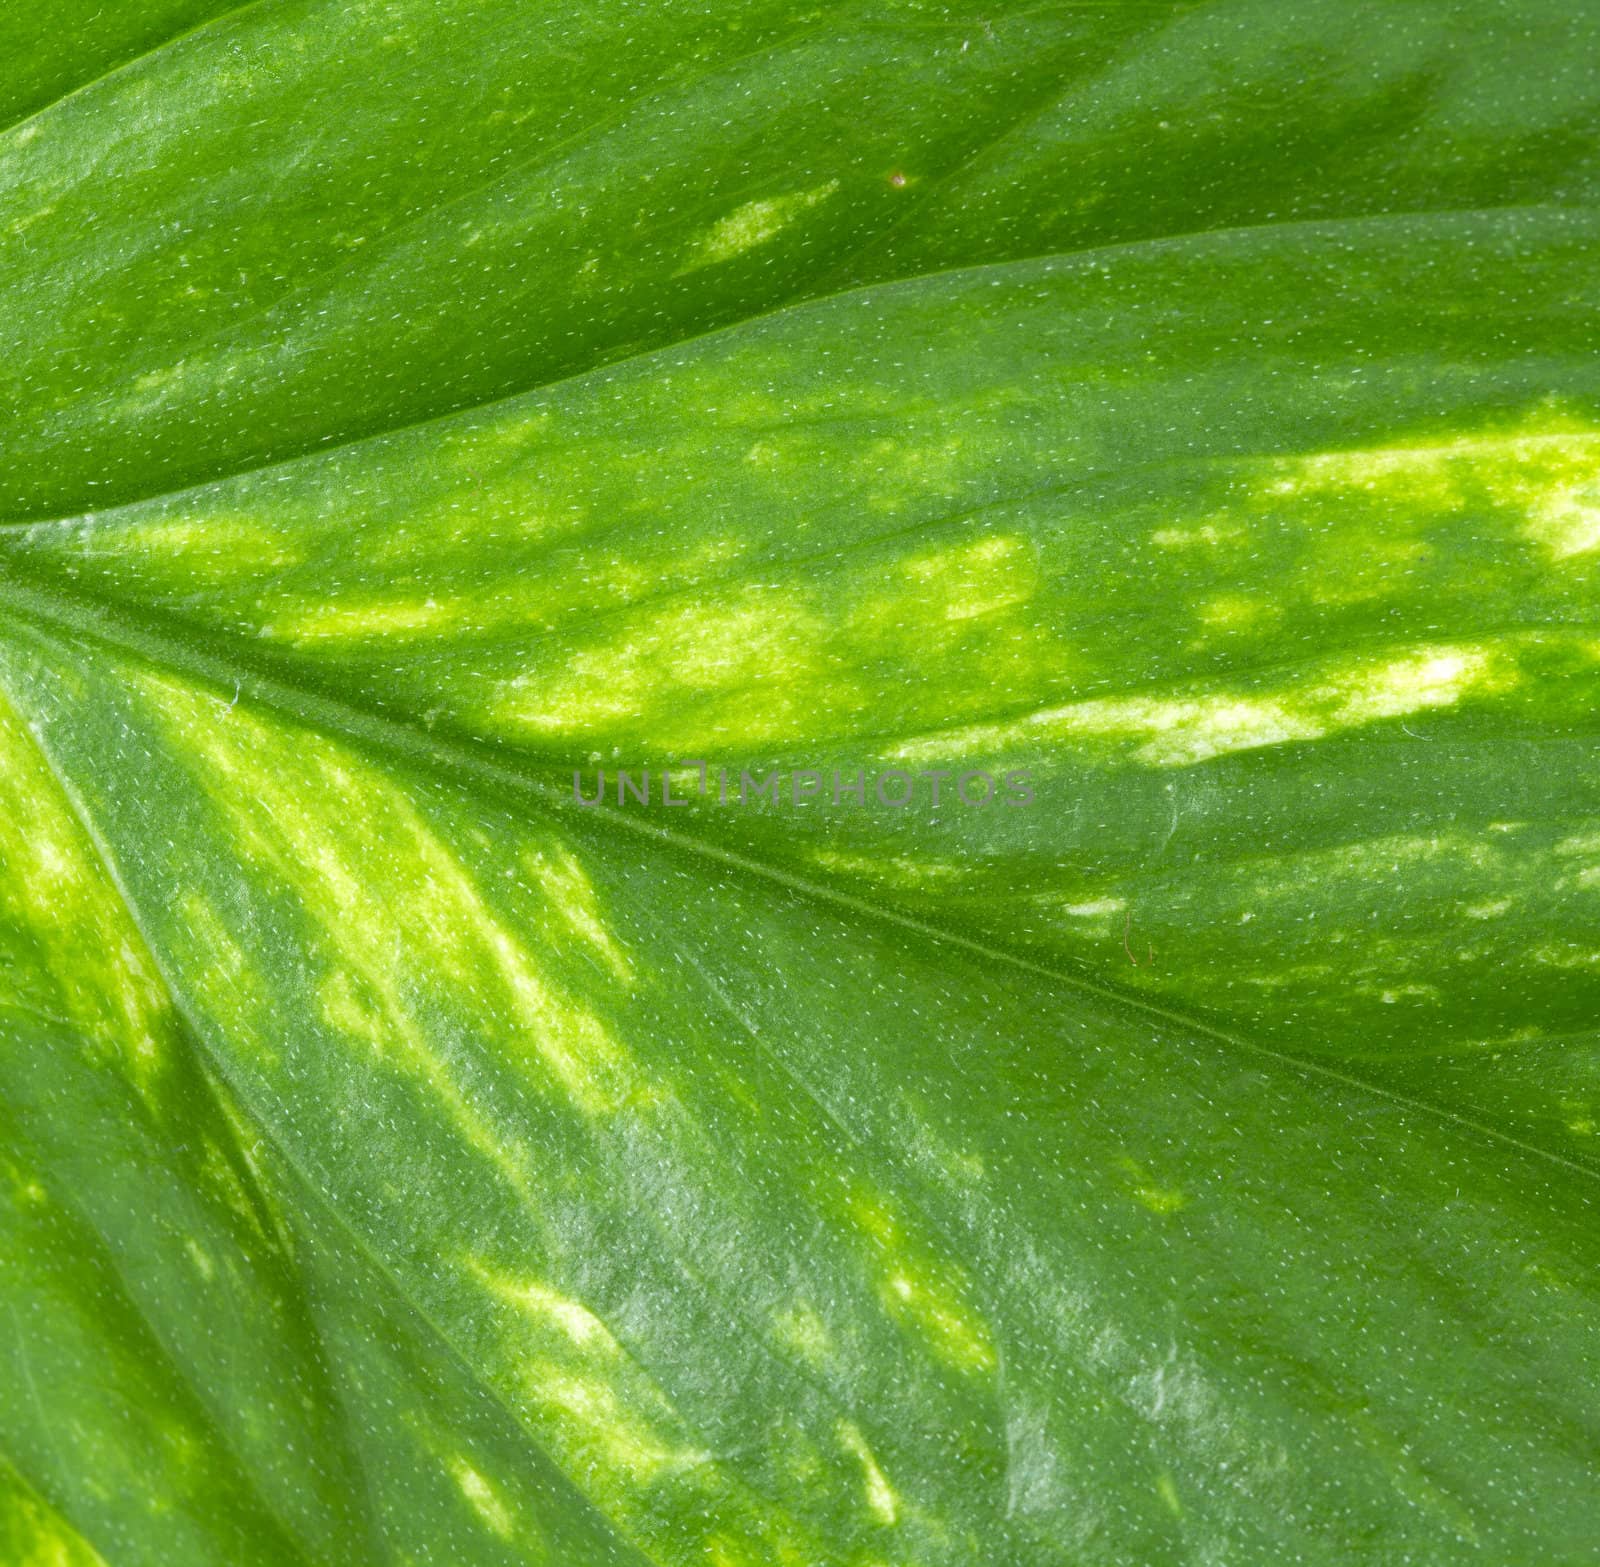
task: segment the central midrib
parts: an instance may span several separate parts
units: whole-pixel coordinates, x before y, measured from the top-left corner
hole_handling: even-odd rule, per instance
[[[403,717],[296,681],[263,661],[241,657],[240,641],[94,598],[64,595],[57,584],[30,579],[13,558],[0,578],[0,604],[32,621],[85,637],[211,688],[215,691],[220,720],[233,701],[246,700],[349,744],[389,765],[397,761],[455,785],[468,781],[509,803],[534,804],[559,820],[573,820],[576,810],[567,792],[524,757],[518,765],[487,741],[432,732],[410,715]],[[1595,1180],[1600,1170],[1438,1105],[1330,1066],[1324,1061],[1274,1049],[1178,1009],[1165,1007],[1082,974],[941,926],[777,866],[601,803],[583,807],[584,818],[764,880],[830,906],[1037,976],[1243,1053],[1398,1104]]]

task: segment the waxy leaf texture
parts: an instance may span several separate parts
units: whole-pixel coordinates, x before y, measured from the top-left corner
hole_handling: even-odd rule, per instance
[[[1600,1562],[1600,767],[1600,8],[1535,1],[774,5],[407,0],[75,1],[0,18],[0,1565],[126,1567],[1117,1567]],[[744,775],[780,786],[741,804],[718,785]]]

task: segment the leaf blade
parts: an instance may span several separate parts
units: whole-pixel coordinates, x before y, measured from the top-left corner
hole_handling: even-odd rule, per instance
[[[8,527],[0,535],[0,1134],[0,1365],[0,1540],[122,1561],[1013,1562],[1244,1559],[1593,1560],[1583,1504],[1597,1432],[1572,1369],[1594,1360],[1592,870],[1594,368],[1577,349],[1594,328],[1591,17],[1532,2],[1439,14],[1312,5],[645,10],[296,4],[217,15],[154,6],[34,28],[5,86],[27,121],[0,134],[0,224],[27,263],[0,281]],[[728,764],[1031,765],[1060,813],[676,812],[670,827],[566,796],[573,763],[667,762],[689,748]],[[152,52],[53,106],[38,103],[148,44]]]
[[[1544,1496],[1571,1495],[1584,1453],[1549,1436],[1584,1419],[1581,1398],[1559,1406],[1554,1366],[1588,1354],[1586,1182],[1377,1098],[1162,1026],[1029,972],[1001,973],[903,932],[891,937],[728,873],[708,904],[700,874],[525,808],[513,812],[348,749],[208,692],[32,636],[33,657],[6,656],[6,683],[72,777],[226,1072],[384,1261],[570,1470],[614,1475],[601,1506],[657,1560],[693,1560],[723,1533],[723,1547],[962,1559],[980,1543],[1005,1558],[1100,1543],[1117,1509],[1116,1550],[1214,1546],[1341,1551],[1373,1525],[1395,1536],[1394,1488],[1418,1506],[1424,1538],[1520,1550],[1519,1515],[1482,1505],[1505,1484],[1503,1411],[1524,1409]],[[705,1309],[717,1343],[743,1342],[764,1360],[817,1350],[803,1304],[819,1319],[848,1421],[776,1371],[745,1367],[738,1400],[678,1336]],[[1500,1393],[1452,1399],[1451,1446],[1409,1461],[1458,1367],[1464,1319],[1490,1334],[1526,1316],[1537,1294],[1548,1325],[1536,1359],[1480,1354],[1471,1363]],[[593,1365],[547,1362],[551,1324],[579,1347],[607,1347],[607,1418],[549,1395]],[[645,1461],[676,1429],[768,1505],[679,1476]],[[502,872],[535,853],[557,871],[550,907],[511,915]],[[803,1233],[794,1300],[770,1298],[774,1275],[749,1273],[747,1247]],[[612,982],[564,1011],[562,946],[612,953]],[[173,880],[172,847],[151,853],[151,809],[205,855],[184,863],[185,907],[157,908]],[[103,793],[80,766],[119,733],[142,787]],[[792,1480],[771,1499],[786,1441],[799,1435],[830,1458],[831,1483]],[[753,1028],[821,1094],[787,1103],[749,1049]],[[985,1430],[986,1484],[943,1455],[943,1432]],[[734,1026],[685,1057],[675,1020],[704,1019],[715,996]],[[1253,1357],[1287,1352],[1305,1375],[1265,1403]],[[1335,1297],[1395,1317],[1389,1332],[1324,1311],[1332,1277]],[[617,1332],[664,1392],[633,1384],[609,1363]],[[1580,1550],[1577,1514],[1540,1520],[1541,1537]],[[1424,1282],[1403,1260],[1449,1216]],[[254,973],[269,995],[255,1016],[224,972]],[[1004,1457],[1006,1420],[1023,1422],[1034,1468]],[[467,1257],[417,1240],[458,1231],[471,1214]],[[654,1474],[656,1514],[640,1514],[639,1474]],[[1207,1170],[1176,1150],[1230,1150]],[[1086,1464],[1101,1504],[1066,1482]],[[517,991],[542,1020],[515,1028]],[[726,947],[730,919],[760,949]],[[1328,1158],[1328,1126],[1352,1128]],[[196,896],[234,915],[203,918]],[[1281,1308],[1263,1315],[1252,1283]]]

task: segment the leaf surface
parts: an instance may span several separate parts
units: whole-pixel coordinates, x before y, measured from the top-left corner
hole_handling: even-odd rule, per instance
[[[825,1563],[1593,1560],[1594,1138],[1598,468],[1591,80],[1550,67],[1593,18],[1522,4],[1451,19],[1315,7],[636,9],[254,4],[215,18],[157,9],[27,44],[0,160],[0,207],[24,263],[6,283],[6,525],[0,535],[0,1539],[21,1562]],[[944,771],[942,805],[862,804],[628,806],[617,769],[692,776]],[[963,804],[960,774],[1030,774],[1031,806]]]

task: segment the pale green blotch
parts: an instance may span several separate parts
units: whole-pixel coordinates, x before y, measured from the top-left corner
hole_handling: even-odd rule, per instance
[[[910,1092],[899,1095],[903,1124],[902,1136],[907,1153],[915,1159],[922,1168],[936,1170],[943,1180],[960,1187],[972,1187],[985,1180],[986,1166],[982,1156],[954,1144],[930,1122],[925,1105]]]
[[[1223,593],[1206,600],[1198,610],[1198,618],[1210,633],[1222,632],[1245,635],[1260,635],[1282,622],[1286,612],[1282,603],[1247,597],[1242,594]]]
[[[1140,1205],[1156,1215],[1166,1216],[1176,1213],[1188,1206],[1190,1199],[1182,1189],[1176,1186],[1163,1184],[1155,1179],[1135,1160],[1124,1156],[1116,1162],[1128,1191]]]
[[[1353,994],[1367,996],[1375,994],[1380,1004],[1393,1005],[1403,1002],[1423,1002],[1436,1003],[1441,1000],[1441,993],[1437,985],[1411,984],[1392,986],[1376,986],[1359,983],[1350,987]]]
[[[835,1344],[826,1323],[814,1307],[803,1301],[774,1312],[771,1318],[774,1335],[779,1344],[815,1368],[825,1367],[835,1354]]]
[[[553,614],[569,605],[567,592],[550,582],[516,576],[500,584],[486,583],[468,593],[411,595],[399,597],[333,591],[313,600],[297,599],[270,612],[258,634],[309,649],[370,641],[392,643],[543,629]],[[415,552],[427,567],[430,553],[425,544]]]
[[[230,1036],[257,1042],[265,1062],[275,1063],[278,1055],[269,1031],[259,1027],[270,1013],[270,998],[253,961],[245,952],[212,900],[197,888],[185,888],[176,899],[181,918],[176,923],[173,946],[183,960],[188,985],[214,1016],[229,1027]]]
[[[854,725],[875,709],[883,677],[870,671],[885,658],[921,664],[933,652],[953,657],[940,705],[988,702],[996,682],[1031,689],[1044,679],[1059,678],[1067,664],[1066,648],[1023,622],[1018,612],[1031,601],[1039,583],[1032,546],[1022,537],[990,535],[893,561],[871,584],[853,575],[841,584],[803,581],[749,584],[650,609],[621,627],[609,641],[566,649],[561,668],[531,669],[503,682],[473,716],[491,731],[533,739],[627,727],[648,734],[653,747],[670,746],[683,755],[708,747],[720,750],[817,739],[820,726]],[[830,589],[842,602],[823,606]]]
[[[915,763],[1064,741],[1090,742],[1112,750],[1131,750],[1138,761],[1157,767],[1186,767],[1218,755],[1288,743],[1309,741],[1379,722],[1451,707],[1466,697],[1501,693],[1517,684],[1516,638],[1481,644],[1422,644],[1381,656],[1316,661],[1297,677],[1262,691],[1197,686],[1179,695],[1099,698],[1042,710],[1005,725],[974,726],[905,742],[890,752],[896,759]]]
[[[959,492],[959,480],[964,470],[975,466],[975,460],[966,455],[967,441],[958,435],[932,442],[916,439],[914,433],[903,437],[877,439],[847,462],[847,472],[865,490],[864,501],[876,511],[891,514],[902,512],[911,502],[924,503],[932,495],[951,501]],[[965,545],[937,553],[956,557],[969,552]]]
[[[838,647],[867,669],[887,658],[926,671],[929,658],[942,658],[935,713],[944,718],[966,707],[987,707],[1001,690],[1029,693],[1064,680],[1083,660],[1027,613],[1037,597],[1041,582],[1035,547],[1024,535],[990,533],[900,558],[880,572],[862,573],[852,585],[858,601],[839,616]],[[880,674],[874,688],[903,702],[924,686],[899,682],[891,693]]]
[[[341,1032],[363,1039],[382,1056],[406,1061],[435,1097],[454,1106],[474,1144],[488,1152],[502,1140],[472,1112],[430,1035],[430,1021],[439,1006],[460,1015],[470,1037],[492,1036],[510,1058],[534,1060],[575,1107],[590,1115],[608,1114],[626,1101],[652,1095],[597,1014],[564,993],[542,972],[519,934],[493,909],[460,857],[422,816],[402,786],[357,754],[310,731],[274,725],[244,706],[219,714],[213,699],[195,688],[145,674],[130,676],[170,725],[176,751],[194,769],[241,855],[293,889],[310,920],[323,969],[320,985],[325,1021]]]
[[[1185,527],[1166,527],[1152,531],[1150,541],[1162,550],[1208,550],[1225,545],[1233,545],[1248,541],[1249,534],[1242,525],[1213,521]]]
[[[863,1472],[866,1502],[872,1516],[880,1525],[891,1526],[898,1521],[900,1510],[899,1499],[859,1427],[851,1421],[840,1421],[836,1433],[842,1447],[858,1462]]]
[[[1564,884],[1585,891],[1600,889],[1600,833],[1581,833],[1566,836],[1554,845],[1553,853],[1558,860],[1568,862],[1579,860],[1588,862],[1567,873],[1563,880]]]
[[[723,1532],[707,1538],[704,1547],[705,1557],[710,1567],[809,1567],[822,1558],[804,1546],[788,1540],[763,1541],[753,1549],[747,1538],[739,1538]],[[884,1567],[881,1563],[865,1562],[860,1567]]]
[[[23,1210],[36,1210],[47,1206],[51,1200],[49,1192],[30,1172],[0,1152],[0,1179],[4,1180],[9,1199],[16,1208]]]
[[[1056,903],[1059,912],[1074,919],[1097,919],[1123,912],[1126,907],[1126,899],[1118,897],[1101,897],[1080,902],[1066,903]],[[1055,895],[1045,894],[1034,901],[1042,902],[1056,902]]]
[[[710,729],[725,745],[798,739],[812,733],[817,713],[865,699],[827,668],[827,624],[791,590],[752,586],[735,595],[671,606],[622,631],[614,642],[572,649],[560,670],[532,670],[503,683],[481,711],[487,726],[516,737],[540,738],[626,723],[646,729],[658,743],[680,748],[697,745]],[[715,698],[709,718],[684,712],[687,697]]]
[[[1222,650],[1281,633],[1296,620],[1351,606],[1371,606],[1424,596],[1457,550],[1453,536],[1466,529],[1474,542],[1499,533],[1506,562],[1545,568],[1593,552],[1600,541],[1600,437],[1591,424],[1551,403],[1507,424],[1415,442],[1250,461],[1224,507],[1192,523],[1155,529],[1148,538],[1154,548],[1187,556],[1182,566],[1218,574],[1214,591],[1193,583],[1195,629],[1189,648]],[[1278,582],[1273,595],[1258,595],[1244,581],[1259,579],[1262,548]],[[1569,592],[1568,574],[1546,573],[1545,592]]]
[[[503,618],[505,605],[477,601],[470,595],[394,599],[354,596],[347,599],[335,595],[263,621],[259,635],[289,641],[306,648],[325,642],[343,643],[370,639],[390,641],[410,637],[432,637],[475,628],[478,618],[498,610]],[[525,611],[520,603],[512,614],[518,619]]]
[[[1524,1265],[1523,1270],[1524,1275],[1535,1280],[1546,1289],[1560,1293],[1570,1293],[1573,1287],[1572,1281],[1547,1264],[1539,1262],[1529,1262]]]
[[[1580,970],[1600,967],[1600,947],[1582,951],[1574,951],[1549,942],[1530,949],[1529,958],[1540,965],[1566,970]]]
[[[803,1433],[795,1432],[790,1437],[783,1456],[783,1471],[792,1482],[809,1489],[829,1483],[831,1477],[823,1454],[816,1444]]]
[[[820,848],[808,852],[810,860],[822,869],[855,877],[867,877],[886,885],[909,890],[949,883],[962,879],[966,868],[951,862],[942,862],[901,855],[869,856],[831,848]],[[831,799],[832,782],[829,778],[819,799]],[[849,784],[854,776],[853,771],[840,781]],[[845,803],[851,803],[850,797],[841,795]]]
[[[202,1282],[208,1284],[213,1280],[216,1272],[214,1258],[192,1237],[185,1240],[184,1249]]]
[[[1099,940],[1124,927],[1124,922],[1116,919],[1118,915],[1126,916],[1127,902],[1126,898],[1111,896],[1085,896],[1088,889],[1080,888],[1072,891],[1044,891],[1028,894],[1025,902],[1063,922],[1063,927],[1076,936],[1091,933]]]
[[[389,596],[333,591],[318,599],[298,599],[274,609],[262,625],[260,635],[311,649],[366,641],[447,640],[451,637],[541,633],[574,604],[566,581],[531,575],[517,565],[501,582],[480,582],[469,593]],[[655,556],[577,555],[568,569],[585,583],[588,608],[598,610],[627,604],[643,596],[694,583],[704,574],[736,558],[745,546],[739,539],[705,539],[686,549]],[[382,552],[397,563],[425,570],[432,566],[437,545],[422,525],[410,524],[400,537],[409,543],[403,553],[394,540]],[[528,527],[529,534],[551,531],[546,527]],[[450,530],[459,534],[460,521],[453,521]]]
[[[26,534],[30,542],[58,544],[84,560],[111,560],[119,571],[134,571],[145,578],[168,579],[180,584],[216,586],[299,565],[305,553],[286,533],[249,514],[231,515],[208,511],[186,516],[162,511],[151,515],[110,513],[101,517],[86,517],[71,523],[41,523]]]
[[[103,862],[18,713],[0,699],[0,906],[33,938],[54,990],[54,1007],[99,1049],[120,1059],[134,1086],[152,1103],[159,1069],[175,1047],[176,1016],[161,978]]]
[[[7,230],[12,236],[20,238],[31,228],[48,218],[57,210],[58,203],[50,202],[31,210],[7,224]],[[31,139],[25,135],[22,140]]]
[[[506,1312],[500,1331],[509,1366],[535,1419],[550,1428],[566,1462],[597,1467],[621,1497],[630,1478],[648,1482],[665,1471],[702,1465],[708,1456],[687,1442],[672,1402],[591,1310],[545,1283],[512,1277],[491,1264],[469,1256],[463,1266]]]
[[[351,580],[358,587],[373,580],[392,580],[408,574],[427,576],[442,563],[466,561],[481,568],[485,535],[511,546],[539,543],[570,531],[584,521],[582,513],[557,514],[543,508],[525,476],[515,472],[484,479],[465,471],[459,487],[437,501],[414,505],[369,543],[363,539],[361,558],[367,569]],[[313,595],[285,602],[285,615],[313,614],[322,601]],[[294,631],[293,619],[278,623],[285,635]],[[517,432],[516,445],[528,438]]]
[[[0,1456],[0,1560],[8,1567],[108,1567],[103,1557]]]
[[[955,1265],[916,1240],[908,1224],[891,1209],[886,1199],[858,1190],[847,1200],[847,1217],[869,1242],[868,1263],[878,1300],[892,1320],[921,1340],[942,1363],[967,1375],[993,1372],[998,1361],[987,1327],[965,1304],[966,1282]]]
[[[375,977],[374,952],[366,951],[344,968],[336,958],[317,984],[321,1022],[343,1040],[358,1041],[391,1066],[403,1071],[422,1088],[430,1105],[442,1114],[465,1144],[506,1181],[531,1213],[539,1212],[539,1196],[528,1148],[507,1130],[486,1117],[459,1084],[457,1076],[425,1028],[413,1014],[412,1002],[397,982]],[[356,967],[358,960],[368,965],[364,970]]]
[[[901,586],[889,590],[886,599],[869,601],[859,614],[863,620],[904,625],[911,611],[920,610],[941,621],[966,621],[1027,603],[1038,590],[1038,574],[1033,547],[1025,538],[993,533],[938,550],[913,555],[896,562],[893,571]],[[933,627],[918,625],[918,635],[929,634]]]
[[[1521,536],[1542,546],[1548,558],[1556,562],[1600,549],[1600,431],[1553,402],[1512,424],[1455,436],[1424,445],[1399,444],[1359,450],[1313,454],[1282,465],[1268,492],[1280,496],[1360,492],[1433,514],[1466,512],[1484,499],[1495,508],[1522,517]]]
[[[511,1539],[516,1524],[514,1512],[497,1487],[480,1471],[463,1458],[450,1460],[448,1471],[470,1508],[491,1532],[503,1539]]]
[[[748,549],[747,541],[732,535],[702,539],[681,549],[655,553],[641,549],[630,554],[610,553],[594,558],[584,554],[570,569],[581,576],[590,592],[598,589],[607,599],[626,604],[643,595],[695,583],[703,574],[728,566]]]
[[[623,987],[631,987],[634,982],[634,968],[628,955],[602,919],[596,889],[578,859],[566,848],[556,844],[527,850],[521,856],[520,863],[546,897],[548,904],[568,930],[577,937]]]
[[[831,197],[839,188],[839,181],[835,179],[810,189],[746,202],[721,218],[691,241],[689,257],[675,275],[682,276],[705,267],[728,261],[770,241],[802,214]]]
[[[1300,856],[1300,864],[1316,866],[1316,874],[1276,879],[1258,878],[1252,884],[1255,897],[1263,901],[1303,898],[1308,889],[1324,888],[1343,875],[1364,886],[1398,875],[1404,869],[1421,869],[1447,860],[1453,877],[1465,880],[1468,872],[1495,878],[1511,875],[1512,858],[1497,842],[1464,829],[1427,834],[1393,834],[1345,844],[1329,850]]]
[[[1561,1099],[1558,1105],[1563,1114],[1565,1128],[1574,1135],[1586,1137],[1593,1136],[1597,1129],[1593,1106],[1585,1101],[1569,1099]]]

